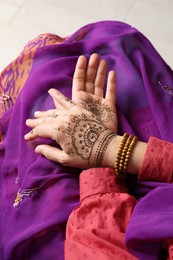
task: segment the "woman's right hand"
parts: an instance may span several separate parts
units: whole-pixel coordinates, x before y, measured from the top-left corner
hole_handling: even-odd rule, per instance
[[[56,110],[54,110],[54,114],[52,114],[52,110],[47,111],[47,117],[40,117],[36,119],[30,119],[25,123],[32,129],[29,133],[25,135],[25,140],[30,141],[42,137],[50,138],[56,141],[59,146],[60,147],[43,144],[36,147],[36,152],[41,154],[50,160],[60,163],[64,165],[84,169],[88,168],[105,166],[110,167],[110,158],[115,156],[115,148],[116,134],[107,128],[102,120],[89,111],[80,107],[67,98],[60,92],[54,89],[48,91],[52,97],[56,100]]]

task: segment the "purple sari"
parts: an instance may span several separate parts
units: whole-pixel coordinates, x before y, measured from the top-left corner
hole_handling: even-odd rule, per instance
[[[83,55],[89,56],[95,52],[108,62],[108,70],[115,70],[117,75],[117,101],[119,120],[119,133],[121,134],[125,131],[138,136],[140,140],[147,141],[150,135],[172,142],[173,140],[173,122],[172,118],[173,108],[172,98],[173,92],[172,86],[173,78],[173,73],[148,40],[136,29],[124,23],[111,21],[105,21],[85,26],[69,37],[63,40],[54,35],[41,36],[27,45],[27,50],[22,54],[2,72],[0,80],[3,93],[11,97],[4,105],[4,112],[0,120],[0,130],[2,134],[2,140],[0,147],[0,259],[4,260],[25,259],[39,260],[56,259],[64,259],[64,245],[66,221],[71,211],[79,202],[79,192],[78,179],[80,170],[68,168],[52,162],[34,152],[34,147],[39,143],[45,142],[56,145],[51,141],[41,139],[31,142],[26,142],[23,137],[29,130],[25,124],[26,118],[32,118],[35,110],[46,110],[54,107],[53,102],[47,91],[52,87],[59,89],[65,95],[70,98],[73,73],[78,56]],[[140,183],[129,175],[129,185],[132,193],[140,200],[133,213],[127,232],[126,241],[128,249],[140,259],[158,259],[160,254],[161,242],[166,239],[173,237],[173,223],[172,219],[173,209],[173,189],[171,184],[157,183]]]

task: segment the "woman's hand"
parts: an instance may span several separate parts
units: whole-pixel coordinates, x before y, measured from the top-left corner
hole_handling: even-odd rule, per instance
[[[107,65],[105,60],[100,60],[99,54],[92,54],[87,65],[87,60],[85,56],[80,56],[77,62],[75,70],[73,79],[72,94],[72,100],[80,106],[91,112],[99,119],[103,122],[107,128],[117,133],[117,122],[116,103],[115,105],[116,99],[116,79],[114,71],[110,71],[108,75],[105,98],[104,95],[104,88],[106,77],[106,73]]]
[[[56,101],[56,110],[50,110],[46,112],[46,116],[42,117],[39,117],[39,112],[37,113],[38,119],[28,119],[26,122],[27,126],[31,127],[32,131],[25,135],[25,140],[33,140],[38,137],[43,137],[50,138],[56,141],[60,148],[54,147],[47,145],[40,145],[36,147],[36,152],[43,155],[49,159],[67,166],[70,166],[80,168],[84,168],[104,166],[108,166],[108,158],[109,156],[108,147],[115,136],[114,132],[109,130],[105,125],[101,117],[96,116],[91,112],[86,110],[75,104],[58,91],[53,89],[48,92]]]
[[[115,105],[116,99],[116,77],[114,71],[110,71],[108,75],[105,98],[104,95],[104,88],[106,77],[106,70],[107,66],[106,61],[102,60],[100,62],[100,58],[98,54],[92,54],[87,64],[87,58],[84,56],[80,56],[78,59],[75,70],[73,78],[72,91],[72,101],[81,107],[91,112],[97,119],[102,121],[107,128],[117,133],[117,120],[116,103]],[[37,114],[37,117],[43,117],[47,116],[47,111]],[[53,96],[53,99],[56,107],[56,96]],[[53,108],[52,114],[57,112]]]

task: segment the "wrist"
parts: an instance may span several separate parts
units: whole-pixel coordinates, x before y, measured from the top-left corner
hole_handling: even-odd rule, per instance
[[[114,168],[115,160],[118,150],[118,148],[121,142],[122,138],[121,136],[117,135],[115,135],[111,142],[109,144],[104,158],[102,166],[107,167]]]
[[[137,141],[128,162],[127,172],[134,174],[138,174],[143,161],[144,157],[146,151],[147,143],[141,142],[142,141]],[[118,149],[122,141],[123,137],[118,135],[116,135],[111,141],[108,146],[105,155],[102,166],[107,167],[114,168],[115,164],[115,160],[117,155]]]
[[[92,152],[90,156],[89,165],[93,167],[105,167],[108,162],[107,161],[108,156],[105,154],[109,153],[110,145],[115,137],[115,133],[107,129],[104,129],[106,130],[102,131],[97,140],[97,141],[92,150]]]

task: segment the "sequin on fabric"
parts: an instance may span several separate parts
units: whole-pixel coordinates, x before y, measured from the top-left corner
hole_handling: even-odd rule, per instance
[[[169,86],[165,85],[164,85],[159,81],[158,80],[158,84],[164,91],[165,92],[170,95],[173,96],[173,88]]]

